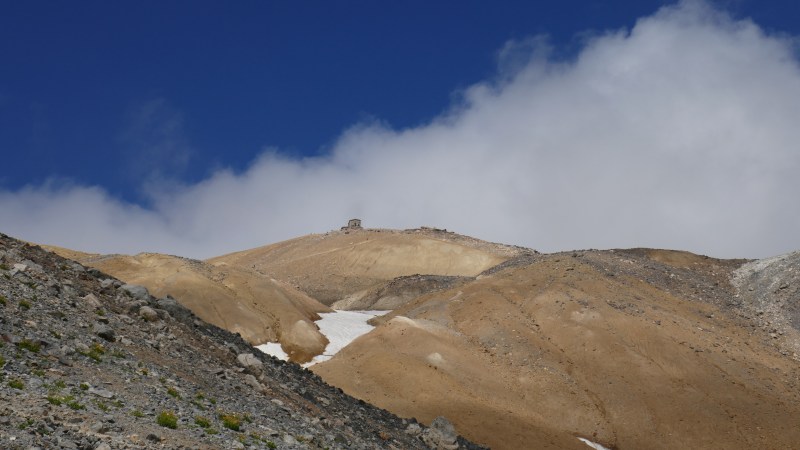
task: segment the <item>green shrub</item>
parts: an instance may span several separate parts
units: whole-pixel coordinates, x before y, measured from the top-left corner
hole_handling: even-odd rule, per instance
[[[79,387],[80,387],[80,389],[85,391],[89,389],[90,386],[88,384],[84,382],[85,383],[81,383]]]
[[[275,443],[271,441],[267,441],[266,444],[269,449],[273,449],[277,448],[277,447]]]
[[[34,353],[38,353],[41,349],[41,343],[32,341],[25,339],[16,344],[18,348],[24,349]]]
[[[24,389],[25,386],[23,381],[19,379],[11,379],[13,380],[9,380],[8,385],[12,388],[20,390]]]
[[[218,430],[211,428],[205,428],[204,430],[206,434],[211,435],[215,435],[219,433]]]
[[[19,307],[26,310],[30,309],[31,305],[28,301],[24,300],[21,300],[19,303]]]
[[[0,296],[0,305],[5,306],[7,305],[7,300],[5,296],[1,295]]]
[[[177,416],[173,412],[169,411],[162,411],[157,417],[157,423],[161,426],[173,429],[177,429]]]
[[[167,390],[168,395],[172,396],[172,397],[177,399],[181,399],[181,397],[178,391],[173,387],[169,387]]]
[[[53,405],[59,406],[65,403],[69,405],[71,403],[75,403],[74,397],[70,395],[64,396],[59,396],[52,394],[46,397],[48,402]],[[74,409],[83,409],[81,408],[77,408],[70,406]]]
[[[195,424],[203,428],[209,428],[211,424],[209,419],[205,417],[201,416],[196,416],[195,419]]]
[[[131,412],[131,414],[135,417],[140,418],[144,417],[144,413],[140,410],[136,409]]]
[[[84,351],[78,352],[81,354],[90,358],[96,362],[102,362],[102,356],[106,351],[105,347],[98,343],[93,343],[91,347],[90,347],[88,351]]]
[[[241,421],[239,417],[233,414],[223,414],[219,416],[223,423],[224,427],[234,431],[240,431]]]
[[[79,402],[75,400],[70,400],[72,401],[67,402],[67,406],[71,409],[76,410],[81,410],[85,409],[85,406],[79,403]]]

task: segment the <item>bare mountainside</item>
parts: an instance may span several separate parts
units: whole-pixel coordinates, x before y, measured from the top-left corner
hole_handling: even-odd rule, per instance
[[[331,310],[289,285],[254,272],[245,268],[233,267],[219,267],[195,260],[168,255],[147,253],[132,256],[126,255],[99,255],[87,254],[56,247],[48,247],[61,255],[74,258],[84,264],[110,274],[128,283],[146,286],[155,296],[172,296],[204,320],[240,335],[254,346],[269,342],[280,342],[284,350],[297,362],[305,362],[324,350],[327,341],[312,322],[319,319],[317,313]]]
[[[268,280],[337,308],[394,310],[373,322],[378,327],[351,344],[327,362],[313,366],[313,371],[345,392],[404,417],[415,417],[427,424],[444,414],[473,441],[499,449],[538,448],[583,449],[581,437],[614,449],[749,448],[794,449],[800,441],[800,367],[797,354],[800,325],[800,252],[760,261],[721,260],[679,251],[644,249],[572,252],[544,255],[522,248],[489,243],[439,230],[346,230],[310,236],[199,262],[169,256],[204,273],[242,273],[259,280]],[[194,280],[176,298],[201,310],[220,298],[202,295],[207,285]],[[146,263],[131,271],[130,277],[153,270]],[[231,283],[226,289],[238,294],[244,284]],[[107,257],[72,255],[96,263]],[[273,314],[269,307],[258,314]]]
[[[588,448],[575,438],[581,437],[615,449],[753,448],[792,449],[800,443],[800,367],[796,357],[782,348],[782,337],[760,323],[739,291],[760,293],[762,303],[775,303],[766,297],[771,292],[796,292],[781,304],[798,302],[795,285],[758,290],[759,276],[752,291],[743,280],[735,288],[730,281],[743,261],[723,261],[682,252],[639,249],[622,251],[586,251],[524,257],[511,260],[469,282],[419,297],[376,321],[380,326],[312,370],[350,394],[406,417],[427,421],[443,413],[473,440],[496,449],[543,448],[575,449]]]
[[[204,322],[172,299],[152,297],[143,287],[127,285],[95,269],[90,269],[55,254],[0,234],[0,449],[245,449],[393,449],[478,448],[456,436],[450,424],[440,419],[432,429],[398,417],[341,393],[304,369],[261,354],[236,335]]]
[[[108,273],[128,283],[141,284],[159,296],[171,295],[206,321],[241,335],[253,345],[277,341],[294,362],[303,363],[322,353],[328,342],[312,321],[319,319],[317,313],[331,311],[325,304],[337,302],[336,309],[391,309],[420,294],[441,285],[439,281],[427,286],[419,282],[402,284],[392,279],[406,275],[425,274],[443,277],[473,276],[503,261],[527,252],[521,248],[491,243],[441,230],[423,228],[412,230],[346,230],[306,236],[268,246],[217,257],[204,262],[175,256],[150,253],[135,255],[96,255],[53,246],[47,247],[59,254]],[[397,291],[398,284],[408,289]]]
[[[351,303],[356,303],[371,291],[398,277],[418,274],[446,276],[473,276],[525,251],[517,247],[491,243],[436,229],[422,228],[411,230],[385,230],[371,229],[345,230],[306,236],[284,242],[209,259],[209,263],[219,267],[240,267],[251,269],[289,283],[326,305],[342,302],[337,306],[346,308]]]

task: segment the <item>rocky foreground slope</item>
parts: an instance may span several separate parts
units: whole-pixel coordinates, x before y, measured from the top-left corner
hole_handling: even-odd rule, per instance
[[[479,448],[459,438],[445,420],[438,421],[429,429],[342,394],[307,370],[261,355],[240,337],[202,321],[171,298],[154,299],[141,287],[126,285],[108,275],[0,234],[0,448],[150,449],[161,448],[347,448]]]

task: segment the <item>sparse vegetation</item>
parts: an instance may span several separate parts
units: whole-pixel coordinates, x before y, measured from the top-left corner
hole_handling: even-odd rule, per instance
[[[7,300],[5,296],[1,295],[0,296],[0,305],[2,306],[6,306],[7,304]]]
[[[30,419],[27,419],[18,425],[18,429],[23,430],[27,429],[29,427],[35,423],[35,421],[34,420],[29,418]]]
[[[25,300],[21,300],[19,303],[19,307],[25,310],[31,309],[30,308],[31,306],[30,302],[29,302]]]
[[[70,395],[64,396],[60,396],[52,394],[46,397],[47,401],[52,405],[59,406],[63,404],[67,404],[76,403],[74,397]],[[69,406],[73,409],[82,409],[82,407],[77,407]]]
[[[179,392],[173,387],[169,387],[167,390],[168,395],[169,395],[172,397],[180,400],[181,398],[181,396]]]
[[[144,417],[144,414],[141,410],[137,409],[136,409],[131,412],[131,414],[135,417],[140,418]]]
[[[85,383],[81,383],[79,386],[80,389],[85,391],[89,389],[89,384],[84,382]]]
[[[156,421],[160,426],[175,429],[177,428],[177,423],[178,417],[171,411],[162,411],[157,417]]]
[[[11,379],[13,380],[9,380],[8,385],[9,387],[20,390],[24,389],[25,386],[23,381],[19,379]]]
[[[17,347],[34,353],[38,353],[41,348],[41,344],[38,342],[32,341],[25,339],[17,343]]]
[[[88,351],[80,351],[79,353],[90,358],[96,362],[102,362],[102,355],[105,354],[106,350],[104,346],[98,343],[93,343],[91,347],[90,347]]]
[[[71,409],[76,410],[81,410],[85,409],[85,406],[77,401],[78,400],[71,400],[67,402],[67,406]]]
[[[233,414],[220,414],[220,418],[222,421],[224,427],[234,431],[239,431],[241,426],[241,419],[237,415]]]
[[[210,421],[208,418],[201,416],[196,416],[194,422],[199,426],[203,428],[209,428],[211,425]]]
[[[97,400],[96,399],[95,404],[100,410],[101,410],[105,412],[109,411],[109,406],[105,403],[101,401]]]

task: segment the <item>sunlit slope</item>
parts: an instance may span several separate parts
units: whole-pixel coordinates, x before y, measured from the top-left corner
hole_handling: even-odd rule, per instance
[[[88,255],[77,258],[83,264],[94,267],[129,283],[143,285],[155,296],[172,296],[204,320],[233,332],[240,333],[243,338],[255,345],[271,341],[280,341],[285,351],[298,361],[303,362],[323,351],[327,341],[312,323],[320,317],[316,313],[330,311],[327,307],[290,286],[248,270],[235,267],[219,268],[200,261],[160,254],[144,253],[133,256],[123,255]]]
[[[797,361],[779,355],[768,335],[749,326],[725,300],[733,296],[733,288],[725,282],[737,264],[678,252],[636,250],[627,252],[581,252],[574,255],[538,255],[527,265],[507,269],[451,289],[423,296],[377,321],[383,323],[330,360],[312,368],[328,382],[355,396],[399,414],[427,422],[443,414],[471,439],[498,449],[539,448],[586,448],[575,437],[584,437],[614,449],[724,448],[728,449],[793,448],[800,442],[799,369]]]
[[[474,276],[520,252],[517,248],[482,241],[441,231],[423,229],[402,231],[392,230],[361,230],[339,231],[316,235],[310,235],[271,245],[213,258],[207,262],[219,267],[241,267],[260,272],[274,278],[286,281],[323,303],[328,305],[351,296],[359,297],[368,290],[397,277],[418,274],[456,276]]]

